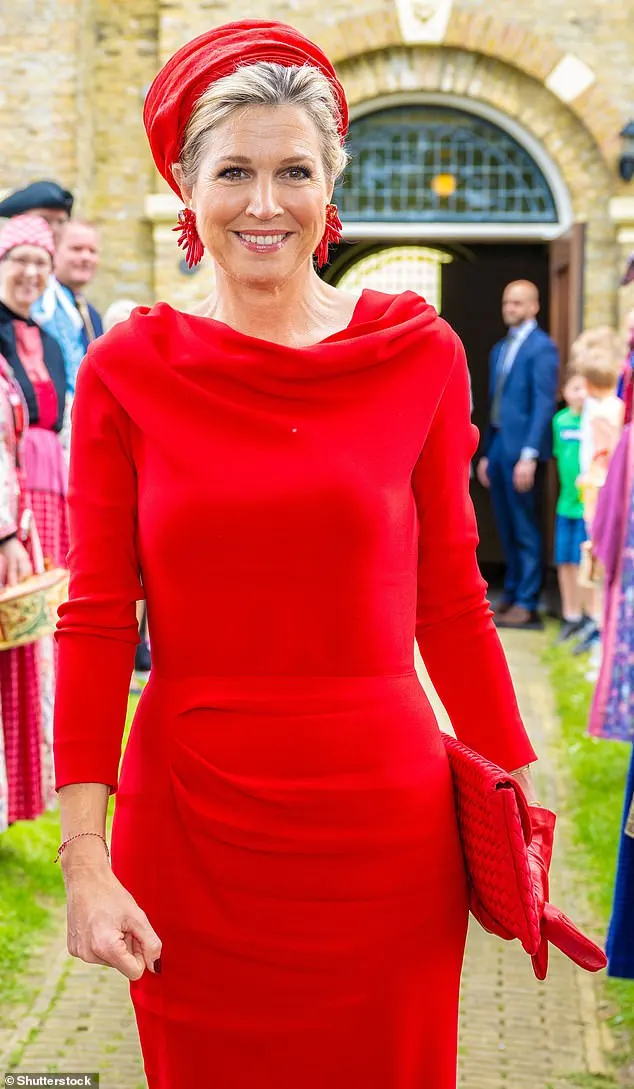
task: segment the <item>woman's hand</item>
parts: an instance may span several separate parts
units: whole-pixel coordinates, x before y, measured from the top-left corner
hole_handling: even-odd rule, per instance
[[[17,538],[13,537],[0,545],[0,585],[14,586],[34,573],[27,551]]]
[[[69,954],[86,962],[104,964],[114,968],[130,980],[137,980],[142,976],[146,968],[156,974],[160,974],[161,941],[153,929],[147,917],[130,894],[116,878],[104,856],[104,860],[65,871],[67,898],[67,941]]]
[[[490,486],[490,480],[488,474],[488,468],[489,462],[487,457],[481,457],[477,465],[476,472],[477,478],[482,487],[488,489]]]

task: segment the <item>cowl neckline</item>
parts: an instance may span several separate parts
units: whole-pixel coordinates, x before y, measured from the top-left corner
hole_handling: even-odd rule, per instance
[[[178,311],[166,303],[137,308],[129,319],[92,344],[88,353],[103,379],[125,369],[130,377],[130,367],[140,380],[142,371],[148,379],[151,369],[154,379],[158,378],[157,371],[166,369],[176,375],[203,387],[214,377],[281,395],[292,395],[320,382],[338,379],[382,364],[410,349],[419,350],[423,344],[442,342],[453,335],[432,306],[414,292],[391,295],[365,288],[357,302],[349,323],[342,329],[314,344],[302,347],[285,346],[242,333],[215,319]]]

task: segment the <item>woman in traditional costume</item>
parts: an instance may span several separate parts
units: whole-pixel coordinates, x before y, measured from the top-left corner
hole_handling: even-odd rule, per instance
[[[40,642],[0,651],[0,833],[16,821],[34,819],[55,802],[52,743],[53,711],[52,643],[49,635]],[[27,424],[26,403],[6,359],[0,356],[0,584],[2,588],[16,585],[32,573],[31,558],[24,542],[26,522],[20,458]]]
[[[468,913],[467,886],[445,745],[414,667],[414,637],[460,739],[516,775],[531,796],[529,765],[534,760],[476,562],[477,530],[469,493],[469,466],[476,446],[464,352],[456,335],[418,295],[364,291],[358,298],[323,282],[315,270],[340,232],[331,193],[343,165],[348,112],[344,91],[324,53],[290,26],[247,20],[215,29],[182,47],[160,72],[146,96],[145,122],[156,165],[187,206],[179,229],[190,263],[207,251],[217,280],[208,314],[185,314],[164,303],[138,310],[90,348],[77,387],[71,462],[71,595],[59,623],[60,673],[56,720],[56,762],[64,835],[61,853],[69,900],[69,949],[83,960],[111,964],[129,977],[150,1089],[177,1089],[200,1081],[217,1089],[454,1089],[456,1081],[458,998]],[[118,773],[128,687],[138,635],[135,606],[143,587],[152,621],[153,669]],[[118,788],[110,867],[103,841],[108,794]]]
[[[59,438],[63,423],[66,385],[63,355],[57,341],[39,327],[31,317],[31,308],[46,286],[51,272],[54,247],[52,231],[43,219],[33,215],[22,215],[11,219],[0,233],[0,352],[5,358],[22,390],[28,409],[29,427],[22,446],[22,458],[25,504],[33,511],[44,555],[55,567],[65,567],[68,548],[67,468]]]

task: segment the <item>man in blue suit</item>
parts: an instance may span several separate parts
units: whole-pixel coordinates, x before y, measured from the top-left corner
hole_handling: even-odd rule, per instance
[[[508,329],[507,337],[495,345],[490,356],[490,422],[484,439],[484,455],[478,463],[477,473],[480,484],[490,489],[495,517],[507,566],[503,597],[496,609],[495,621],[498,627],[541,628],[537,608],[543,573],[543,552],[539,485],[544,466],[552,454],[552,420],[556,407],[559,365],[557,348],[551,338],[538,326],[539,296],[537,287],[529,281],[515,281],[504,290],[502,307],[504,322]]]

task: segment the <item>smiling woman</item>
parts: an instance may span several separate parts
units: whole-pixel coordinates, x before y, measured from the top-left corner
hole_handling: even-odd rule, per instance
[[[0,509],[10,508],[11,517],[1,549],[11,548],[20,578],[30,573],[29,561],[16,535],[25,508],[33,511],[45,553],[55,566],[64,566],[68,544],[65,500],[66,474],[61,448],[54,430],[59,424],[65,386],[63,362],[58,344],[32,321],[29,309],[45,287],[52,266],[53,238],[49,225],[37,216],[25,215],[11,219],[0,234],[0,451],[1,455]],[[3,816],[0,783],[0,825],[37,817],[54,799],[52,787],[52,740],[53,648],[50,636],[35,644],[0,652],[1,733],[4,737],[8,802]],[[2,526],[9,521],[3,512]],[[11,465],[11,477],[7,476],[7,465]]]
[[[419,1089],[455,1089],[459,984],[467,923],[467,888],[445,746],[414,667],[414,638],[459,738],[511,771],[536,759],[521,720],[475,558],[477,532],[469,495],[469,468],[476,438],[469,416],[469,383],[463,350],[451,328],[415,293],[344,292],[321,280],[315,267],[338,229],[332,189],[345,160],[347,100],[324,52],[289,26],[254,20],[218,27],[183,47],[160,72],[146,97],[144,119],[157,167],[187,205],[179,231],[189,248],[206,248],[217,279],[213,307],[198,317],[163,304],[141,309],[92,346],[79,375],[71,461],[71,597],[59,613],[60,682],[56,715],[56,773],[61,802],[70,951],[86,961],[109,964],[129,977],[150,1089],[176,1089],[204,1075],[218,1089]],[[128,686],[138,634],[134,602],[146,594],[154,666],[131,731],[119,782],[118,768]],[[118,788],[110,867],[103,841],[108,793]]]
[[[57,341],[37,325],[31,316],[31,308],[44,291],[52,268],[53,238],[49,225],[37,216],[25,215],[12,218],[0,234],[0,353],[7,361],[23,393],[28,410],[29,427],[22,444],[21,458],[25,487],[25,503],[34,513],[45,556],[56,566],[65,567],[68,544],[67,512],[66,508],[67,470],[58,436],[63,424],[65,404],[66,380],[63,356]]]
[[[286,322],[277,334],[271,329],[271,339],[286,338],[292,324],[305,323],[291,334],[297,346],[322,339],[349,320],[358,295],[333,290],[313,276],[311,257],[326,236],[325,256],[334,218],[330,202],[334,186],[347,161],[340,134],[341,115],[333,88],[324,74],[312,66],[293,67],[263,61],[241,68],[212,84],[198,100],[185,131],[178,161],[170,167],[187,206],[195,213],[197,233],[215,262],[218,290],[208,315],[232,325],[243,319],[233,305],[231,283],[255,290],[252,330],[262,330],[261,291],[293,284],[298,300],[293,322]]]

